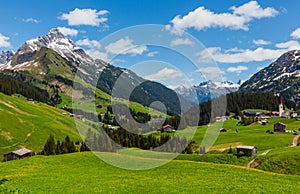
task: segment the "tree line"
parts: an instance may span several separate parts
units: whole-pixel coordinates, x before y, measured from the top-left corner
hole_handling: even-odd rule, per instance
[[[2,73],[0,73],[0,92],[1,92],[7,95],[20,94],[24,96],[24,97],[31,98],[37,101],[43,102],[48,104],[51,105],[59,104],[61,102],[61,98],[58,93],[58,88],[54,85],[50,84],[49,85],[47,81],[43,80],[44,81],[39,81],[34,78],[33,78],[25,73],[7,70],[6,70]],[[46,86],[43,90],[42,88],[36,87],[34,83],[39,83]]]
[[[129,148],[133,147],[138,148],[145,150],[153,150],[163,152],[173,152],[180,153],[178,152],[187,153],[192,153],[192,144],[196,142],[191,142],[185,138],[181,138],[178,136],[173,136],[169,134],[161,134],[160,136],[156,136],[152,134],[148,135],[144,135],[132,133],[122,128],[118,128],[117,130],[112,129],[105,125],[102,129],[97,130],[97,132],[94,132],[90,129],[88,130],[84,144],[91,150],[95,151],[108,152],[106,151],[113,152],[124,147]]]
[[[58,139],[56,142],[53,135],[50,135],[45,144],[42,151],[41,150],[41,155],[57,155],[61,154],[77,152],[81,150],[83,145],[81,143],[81,145],[80,149],[78,149],[74,142],[70,140],[69,136],[66,136],[65,140],[61,142]],[[77,142],[77,145],[79,145],[79,142]]]
[[[234,113],[236,115],[241,115],[241,111],[247,109],[260,109],[272,111],[273,110],[277,110],[280,102],[280,98],[274,94],[268,93],[256,92],[258,93],[247,93],[233,92],[235,93],[230,93],[225,96],[221,96],[208,101],[194,107],[184,114],[182,116],[181,120],[188,125],[190,125],[189,121],[196,117],[195,113],[200,112],[197,116],[199,119],[198,125],[205,125],[211,122],[214,122],[216,116],[230,115],[230,113]],[[283,99],[284,106],[287,108],[297,110],[299,106],[294,102],[287,99]],[[215,108],[212,111],[212,102]]]
[[[48,102],[48,94],[46,91],[20,81],[14,79],[1,73],[0,76],[0,92],[1,92],[7,95],[20,94],[28,98],[31,98],[38,101],[43,102]]]

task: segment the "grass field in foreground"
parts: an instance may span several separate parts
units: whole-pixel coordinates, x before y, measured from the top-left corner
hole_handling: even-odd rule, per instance
[[[37,156],[27,159],[4,163],[0,163],[0,193],[14,192],[19,193],[102,193],[298,193],[300,187],[298,183],[300,176],[282,175],[253,170],[227,165],[214,164],[175,160],[163,166],[151,170],[135,171],[121,169],[107,164],[100,160],[91,153],[87,152],[54,156]],[[120,155],[121,159],[126,157],[126,155]],[[135,160],[141,160],[138,156]],[[104,153],[109,155],[110,153]]]

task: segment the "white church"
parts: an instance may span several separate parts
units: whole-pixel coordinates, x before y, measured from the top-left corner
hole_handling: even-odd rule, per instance
[[[289,111],[285,111],[283,107],[283,103],[282,98],[280,98],[279,111],[279,117],[284,118],[290,118],[290,112]]]

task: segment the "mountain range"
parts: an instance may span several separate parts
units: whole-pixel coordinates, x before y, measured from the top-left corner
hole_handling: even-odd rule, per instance
[[[192,102],[201,104],[199,103],[205,102],[211,99],[219,96],[225,94],[238,91],[239,88],[242,82],[240,79],[237,83],[231,82],[233,81],[214,82],[210,80],[207,81],[203,82],[202,82],[197,86],[187,87],[182,85],[176,88],[175,91],[182,96]]]
[[[254,74],[250,79],[244,82],[240,81],[236,83],[229,81],[220,82],[216,83],[210,80],[191,87],[179,86],[174,91],[157,82],[146,80],[140,77],[130,70],[114,66],[102,60],[96,60],[89,56],[83,49],[78,46],[70,39],[65,36],[57,29],[51,29],[48,34],[27,41],[18,49],[16,53],[12,51],[2,51],[0,54],[0,73],[22,82],[35,86],[48,93],[48,97],[53,104],[60,104],[63,97],[73,97],[82,100],[95,94],[93,91],[93,86],[109,95],[114,94],[114,97],[132,100],[148,107],[152,102],[157,101],[163,102],[170,113],[181,114],[180,102],[184,103],[187,108],[194,104],[198,104],[227,93],[236,92],[267,92],[275,94],[279,94],[286,98],[296,102],[300,102],[300,50],[289,51],[281,56],[275,61],[267,67]],[[75,74],[80,79],[79,83],[75,83],[80,92],[72,96]],[[117,90],[113,90],[117,81],[120,83]],[[155,107],[159,109],[162,107]]]

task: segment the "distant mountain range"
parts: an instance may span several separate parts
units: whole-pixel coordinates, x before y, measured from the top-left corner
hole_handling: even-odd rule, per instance
[[[293,50],[285,53],[281,56],[274,62],[267,67],[261,70],[255,74],[248,80],[241,85],[239,92],[268,92],[276,94],[279,94],[285,98],[289,99],[295,102],[300,102],[300,50]]]
[[[230,81],[217,82],[213,82],[210,80],[208,81],[200,83],[198,86],[187,87],[185,86],[180,86],[174,90],[176,91],[176,92],[188,100],[195,103],[199,103],[205,102],[215,97],[217,97],[223,94],[225,94],[238,91],[239,88],[242,82],[240,79],[237,83]]]
[[[138,102],[144,105],[148,106],[155,101],[159,101],[165,104],[168,111],[176,114],[180,114],[180,100],[175,92],[161,84],[156,82],[146,80],[138,76],[132,71],[114,66],[102,60],[95,60],[85,53],[83,49],[79,47],[71,40],[66,37],[57,29],[51,29],[47,35],[38,37],[34,39],[26,41],[15,53],[9,51],[1,53],[0,72],[19,80],[48,91],[50,97],[59,98],[60,92],[67,96],[72,97],[73,80],[76,74],[85,82],[98,88],[106,93],[111,94],[116,80],[122,78],[123,89],[113,93],[120,98],[126,98],[130,88],[135,88],[130,96],[130,100]],[[79,83],[82,95],[87,93],[92,94],[92,92]],[[190,104],[183,97],[181,101]]]

